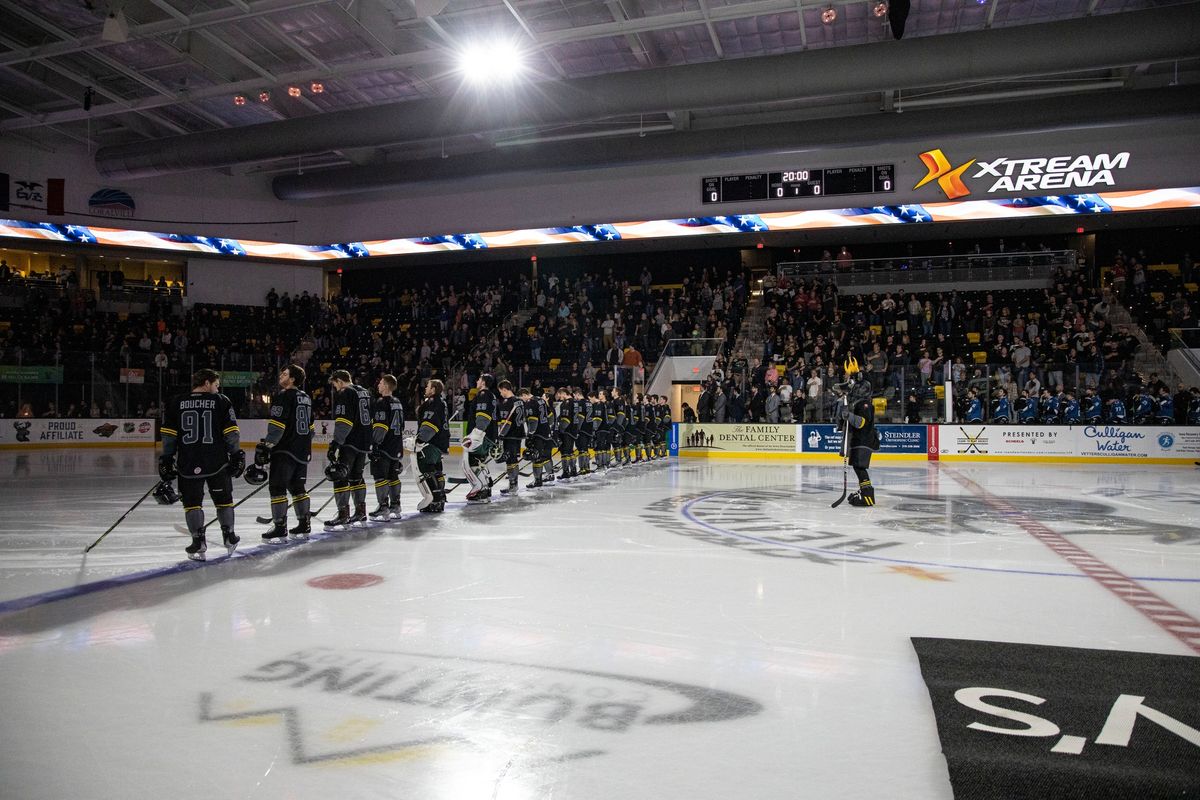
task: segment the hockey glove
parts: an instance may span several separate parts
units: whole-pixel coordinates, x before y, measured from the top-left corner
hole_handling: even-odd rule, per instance
[[[270,460],[272,450],[272,446],[265,441],[260,441],[255,448],[254,464],[258,466],[264,466],[268,464]]]
[[[332,462],[338,460],[339,447],[336,442],[331,442],[328,447],[327,456],[328,461]]]
[[[230,453],[228,461],[232,477],[236,479],[242,476],[245,471],[246,465],[246,455],[244,451],[239,449]]]
[[[178,475],[173,456],[161,456],[159,460],[159,476],[162,481],[171,481]]]
[[[476,428],[471,430],[463,440],[463,446],[468,452],[472,452],[478,448],[483,442],[485,436],[483,431]]]
[[[383,461],[386,457],[382,450],[376,446],[372,446],[368,456],[370,463],[373,465],[377,464]]]

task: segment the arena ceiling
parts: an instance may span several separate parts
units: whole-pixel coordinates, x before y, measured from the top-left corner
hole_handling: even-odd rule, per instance
[[[95,151],[100,172],[118,180],[213,168],[294,178],[303,171],[312,185],[353,186],[355,175],[391,170],[397,183],[444,159],[443,170],[500,169],[510,159],[536,164],[537,156],[619,163],[630,145],[660,137],[663,153],[691,142],[698,152],[725,153],[741,146],[728,133],[778,132],[780,126],[891,114],[908,109],[955,109],[948,121],[982,109],[993,120],[996,103],[1016,108],[1086,97],[1085,107],[1169,110],[1200,81],[1200,4],[1123,0],[913,0],[903,41],[895,42],[874,0],[398,0],[0,0],[0,134],[42,143],[63,137]],[[470,43],[503,36],[526,50],[529,70],[521,83],[496,87],[467,86],[457,68],[458,52]],[[289,199],[322,196],[320,191],[280,190]]]

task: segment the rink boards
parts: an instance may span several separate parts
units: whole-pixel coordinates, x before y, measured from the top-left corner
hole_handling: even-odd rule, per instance
[[[1141,463],[1191,465],[1200,460],[1200,428],[1180,426],[1125,426],[1105,425],[1045,426],[952,424],[948,425],[879,425],[880,448],[872,458],[879,461],[966,461],[1061,463]],[[791,461],[840,462],[844,434],[839,426],[828,424],[679,424],[673,426],[670,443],[671,455],[688,458],[747,459],[775,459]]]
[[[1088,425],[1070,426],[976,425],[884,425],[879,425],[880,448],[873,458],[879,461],[962,461],[1119,464],[1132,462],[1191,465],[1200,460],[1200,427]],[[670,455],[688,458],[759,459],[834,463],[841,460],[843,431],[833,424],[675,424],[670,435]],[[155,420],[146,419],[1,419],[0,424],[0,449],[155,446]],[[266,419],[240,420],[242,447],[249,447],[266,436]],[[313,447],[326,446],[332,439],[333,421],[316,420]],[[453,426],[451,453],[459,451],[457,426]],[[406,424],[406,435],[415,435],[415,422]]]

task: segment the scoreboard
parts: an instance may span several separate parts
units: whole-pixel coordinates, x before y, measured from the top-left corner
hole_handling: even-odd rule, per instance
[[[702,200],[704,204],[757,201],[841,195],[894,192],[894,164],[752,173],[702,178]]]

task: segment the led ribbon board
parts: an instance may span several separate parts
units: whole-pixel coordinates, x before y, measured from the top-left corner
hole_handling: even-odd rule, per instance
[[[806,210],[603,224],[444,235],[322,245],[309,245],[209,237],[53,223],[0,219],[0,238],[81,243],[187,253],[296,261],[311,261],[519,247],[539,247],[583,243],[657,239],[718,234],[757,233],[919,223],[1025,219],[1050,216],[1089,216],[1098,214],[1200,208],[1200,187],[897,205],[889,205],[820,210]]]

